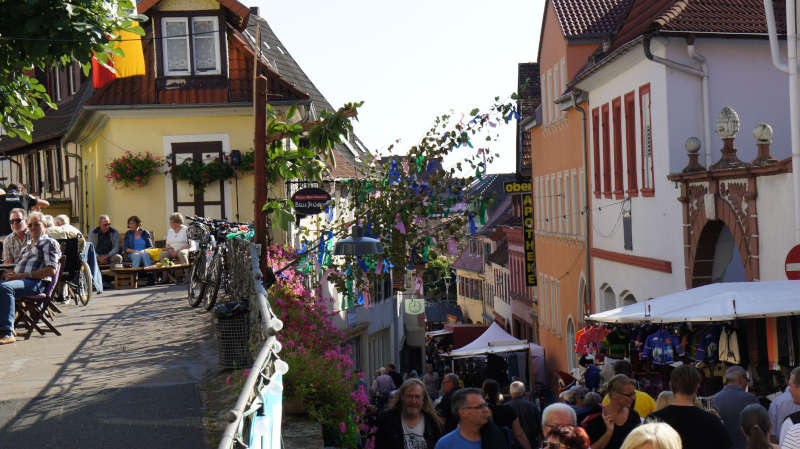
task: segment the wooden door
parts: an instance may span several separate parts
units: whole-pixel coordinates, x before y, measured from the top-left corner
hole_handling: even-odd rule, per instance
[[[195,192],[193,186],[185,181],[178,181],[173,176],[173,210],[186,215],[193,215],[221,219],[226,219],[225,211],[224,188],[223,181],[207,185],[204,192]],[[214,158],[223,158],[222,142],[198,142],[172,143],[172,157],[174,162],[178,164],[188,159],[200,160],[206,163],[214,161]]]

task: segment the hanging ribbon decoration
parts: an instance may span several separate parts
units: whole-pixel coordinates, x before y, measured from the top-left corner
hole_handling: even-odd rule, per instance
[[[407,175],[409,174],[409,160],[404,158],[402,163],[403,173]]]
[[[482,198],[480,202],[479,214],[479,220],[482,226],[486,224],[487,216],[486,218],[487,213],[486,206],[486,199]]]
[[[447,247],[448,253],[454,255],[458,254],[458,244],[455,238],[456,237],[451,236],[448,241]]]
[[[476,225],[473,217],[473,213],[471,211],[469,212],[468,213],[468,220],[470,232],[473,235],[477,233]]]
[[[384,259],[381,258],[378,262],[377,265],[375,272],[376,275],[379,275],[383,273],[384,267]]]
[[[422,167],[424,166],[424,155],[421,155],[416,158],[416,162],[417,170],[418,173],[422,171]]]
[[[418,293],[421,297],[424,297],[424,283],[421,274],[417,273],[415,279],[415,288]]]
[[[390,163],[389,176],[389,184],[400,184],[400,173],[398,165],[396,159],[392,159]]]
[[[401,214],[397,212],[395,219],[395,228],[402,234],[406,234],[406,230],[405,225],[402,220],[401,218]]]

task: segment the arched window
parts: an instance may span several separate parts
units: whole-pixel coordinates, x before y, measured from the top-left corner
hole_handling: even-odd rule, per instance
[[[599,312],[610,310],[616,308],[616,297],[612,288],[609,285],[605,284],[601,287],[601,309]]]
[[[622,300],[622,306],[628,306],[626,305],[636,304],[636,300],[633,294],[629,292],[624,292],[621,294]]]
[[[577,367],[577,356],[574,349],[575,339],[576,330],[571,316],[567,319],[566,330],[566,340],[565,338],[566,349],[568,356],[568,365],[570,370],[571,370]]]

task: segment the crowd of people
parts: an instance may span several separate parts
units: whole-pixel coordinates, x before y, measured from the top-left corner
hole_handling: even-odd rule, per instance
[[[672,369],[669,379],[669,391],[662,392],[656,400],[638,389],[636,383],[628,373],[618,372],[605,384],[592,391],[581,385],[570,388],[540,412],[540,403],[527,399],[525,384],[519,381],[510,383],[507,398],[501,393],[499,384],[494,379],[486,379],[480,388],[464,388],[459,376],[450,371],[440,378],[430,365],[421,379],[411,372],[404,380],[391,364],[378,372],[371,389],[377,415],[376,447],[403,449],[519,448],[582,449],[800,449],[800,367],[792,370],[787,389],[765,408],[748,389],[748,374],[741,366],[731,365],[725,373],[725,385],[704,404],[696,397],[702,376],[692,364],[685,364]],[[626,371],[631,366],[618,362],[617,371]]]

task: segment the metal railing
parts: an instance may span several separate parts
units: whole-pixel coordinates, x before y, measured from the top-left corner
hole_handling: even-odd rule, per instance
[[[218,449],[233,449],[237,444],[241,447],[251,447],[251,443],[258,436],[252,434],[247,424],[251,424],[256,412],[264,407],[267,389],[272,385],[273,389],[278,389],[282,388],[280,377],[288,371],[288,365],[279,358],[277,354],[282,347],[276,338],[276,333],[282,329],[283,324],[272,311],[267,299],[267,293],[261,282],[262,275],[258,266],[259,254],[255,244],[249,243],[252,266],[252,281],[255,293],[251,299],[251,304],[256,303],[261,319],[261,331],[266,338],[253,364],[234,407],[227,413],[226,417],[229,422],[218,445]],[[260,448],[274,447],[271,443],[276,437],[265,440],[262,435]],[[280,415],[272,418],[280,421]],[[280,429],[280,425],[272,427]],[[280,441],[279,434],[276,441]]]

